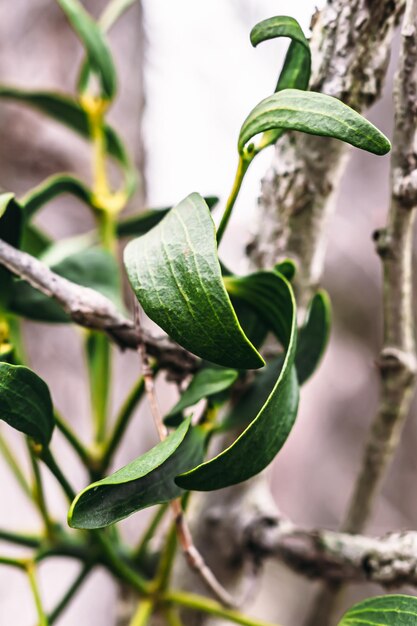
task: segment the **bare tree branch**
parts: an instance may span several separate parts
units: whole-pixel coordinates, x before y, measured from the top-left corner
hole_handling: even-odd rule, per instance
[[[76,284],[60,276],[49,269],[45,264],[28,254],[16,249],[0,239],[0,264],[44,294],[54,299],[65,311],[74,322],[78,325],[106,332],[117,345],[124,349],[137,349],[141,341],[145,343],[148,354],[153,357],[158,359],[159,366],[167,370],[172,378],[182,378],[195,370],[198,362],[195,357],[179,346],[166,338],[154,338],[144,330],[139,334],[132,321],[121,315],[113,303],[106,297],[94,290]]]

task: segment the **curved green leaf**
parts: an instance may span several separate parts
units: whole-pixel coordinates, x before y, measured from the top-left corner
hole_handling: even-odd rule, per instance
[[[184,391],[179,400],[172,408],[167,415],[166,418],[177,415],[187,408],[196,404],[201,400],[217,394],[229,388],[238,379],[238,371],[232,369],[228,369],[208,367],[204,367],[195,374],[186,390]]]
[[[274,458],[285,442],[293,426],[297,411],[299,394],[297,377],[294,365],[297,333],[295,299],[290,285],[284,277],[274,272],[262,272],[255,275],[256,279],[246,283],[246,289],[259,284],[266,286],[265,276],[259,281],[259,275],[268,275],[269,295],[268,307],[275,310],[277,319],[276,330],[282,338],[286,353],[281,371],[269,396],[259,412],[235,442],[216,457],[185,473],[176,478],[177,484],[183,488],[203,491],[220,489],[246,480],[263,470]],[[259,297],[261,290],[253,290],[253,300]]]
[[[0,419],[19,431],[24,433],[43,445],[48,445],[52,435],[54,424],[53,407],[48,387],[44,381],[28,368],[21,366],[12,365],[8,363],[0,362]]]
[[[356,605],[347,611],[337,626],[415,626],[417,623],[417,598],[412,596],[402,595],[387,595],[368,599]]]
[[[77,284],[95,289],[110,299],[122,310],[120,273],[115,259],[110,253],[100,248],[88,248],[70,255],[50,267],[53,271]],[[71,320],[57,302],[38,291],[23,280],[16,280],[13,284],[9,306],[11,312],[31,320],[53,323],[67,323]]]
[[[292,281],[295,275],[296,271],[296,266],[295,262],[291,259],[285,259],[275,265],[274,270],[281,274],[290,282]]]
[[[111,54],[104,36],[103,32],[98,25],[87,12],[78,0],[57,0],[84,46],[86,50],[90,65],[99,75],[103,93],[108,99],[112,99],[116,91],[116,73]]]
[[[215,228],[207,205],[199,194],[193,193],[169,212],[163,220],[147,234],[130,242],[125,250],[124,260],[130,282],[139,301],[150,318],[162,328],[176,341],[190,351],[204,359],[222,366],[248,369],[261,367],[265,362],[243,332],[222,281],[220,265],[217,257]]]
[[[93,195],[91,191],[81,180],[70,174],[58,174],[48,178],[39,185],[28,192],[20,201],[25,214],[26,218],[31,218],[37,211],[40,208],[56,197],[65,193],[71,194],[88,205],[94,207]]]
[[[299,381],[301,385],[314,373],[324,353],[329,339],[331,320],[331,305],[327,292],[320,290],[314,296],[310,304],[305,325],[300,329],[295,362]]]
[[[34,108],[66,126],[86,139],[90,139],[90,128],[88,116],[76,100],[69,96],[47,91],[28,91],[8,86],[0,86],[0,98],[7,99],[26,104]],[[137,174],[134,166],[129,157],[121,140],[112,127],[105,125],[106,148],[109,155],[117,161],[123,170],[126,180],[126,191],[130,197],[136,188]]]
[[[276,93],[260,102],[251,112],[244,122],[241,129],[238,142],[238,150],[242,154],[248,141],[261,132],[276,129],[295,130],[311,134],[336,138],[357,147],[379,155],[385,155],[390,149],[390,142],[376,127],[355,111],[337,99],[323,94],[293,89],[286,89]]]
[[[68,522],[71,527],[89,529],[105,527],[122,519],[141,509],[157,504],[167,502],[181,495],[182,491],[174,482],[175,475],[191,467],[203,457],[204,435],[199,428],[191,428],[189,418],[181,424],[178,429],[150,450],[113,474],[87,487],[74,500],[68,513]]]
[[[173,207],[167,207],[169,208],[151,209],[121,218],[116,225],[117,235],[121,237],[137,236],[145,234],[162,220]],[[218,197],[214,196],[208,196],[203,198],[211,211],[214,208],[218,202]]]

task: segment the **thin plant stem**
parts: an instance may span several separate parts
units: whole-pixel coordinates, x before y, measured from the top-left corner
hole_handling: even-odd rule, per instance
[[[219,245],[222,239],[228,224],[246,172],[252,160],[254,155],[248,155],[240,155],[233,185],[229,196],[227,200],[223,215],[217,231],[217,244]]]
[[[182,621],[181,620],[179,615],[178,610],[171,606],[167,606],[164,610],[163,613],[166,619],[168,626],[184,626]]]
[[[154,606],[154,601],[149,599],[140,599],[137,610],[134,615],[130,622],[130,626],[146,626],[152,614]]]
[[[112,457],[120,442],[124,434],[135,409],[142,398],[145,390],[144,381],[143,377],[140,377],[133,387],[125,401],[116,419],[113,431],[109,437],[106,445],[104,451],[101,464],[101,468],[103,472],[107,469],[112,459]]]
[[[42,537],[39,536],[13,532],[1,529],[0,530],[0,541],[2,541],[21,546],[25,547],[34,548],[34,549],[39,548],[42,542]]]
[[[26,566],[26,562],[24,560],[20,559],[12,558],[13,557],[0,556],[0,565],[2,565],[14,567],[23,570],[25,570]]]
[[[38,616],[38,626],[49,626],[48,620],[45,611],[44,611],[42,602],[36,577],[36,568],[35,563],[31,562],[26,565],[26,569],[35,604]]]
[[[146,596],[149,595],[150,587],[149,582],[145,579],[134,569],[125,562],[116,552],[113,545],[106,535],[102,531],[98,531],[93,534],[96,540],[103,550],[107,564],[113,573],[118,577],[131,585],[135,589]]]
[[[10,447],[2,435],[0,433],[0,451],[9,468],[20,486],[25,494],[29,499],[33,501],[33,493],[31,488],[26,478],[23,473],[19,464],[15,456]]]
[[[58,428],[86,468],[90,468],[92,460],[88,451],[84,446],[77,436],[60,414],[55,410],[55,422]]]
[[[89,378],[90,385],[91,405],[94,423],[94,431],[95,443],[99,446],[105,442],[108,412],[110,380],[111,376],[111,348],[109,340],[103,333],[96,331],[89,331],[85,345],[86,349]]]
[[[48,620],[50,626],[52,626],[61,615],[74,597],[77,592],[91,571],[92,567],[93,567],[91,563],[88,563],[83,566],[80,572],[75,579],[71,585],[65,593],[62,598],[56,606],[49,615]]]
[[[154,536],[156,531],[164,516],[169,506],[168,502],[158,506],[156,514],[152,517],[148,527],[143,535],[139,544],[135,550],[133,557],[135,561],[140,562],[145,555],[150,541]]]
[[[37,459],[29,441],[28,446],[34,479],[33,492],[35,501],[37,505],[46,529],[48,537],[52,537],[54,532],[54,524],[50,516],[46,502],[42,478]]]
[[[163,602],[174,604],[188,609],[199,611],[245,626],[273,626],[269,623],[264,621],[254,619],[239,612],[234,610],[225,608],[219,603],[211,599],[195,594],[173,590],[166,593],[162,598]],[[274,626],[278,626],[276,623]]]
[[[55,460],[50,450],[46,448],[41,454],[41,458],[42,460],[57,480],[61,486],[63,490],[69,501],[72,502],[75,497],[75,492],[69,483],[61,470]]]

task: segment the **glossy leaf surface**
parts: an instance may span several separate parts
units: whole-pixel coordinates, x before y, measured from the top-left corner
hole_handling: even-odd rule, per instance
[[[417,598],[412,596],[400,595],[387,595],[368,599],[356,605],[347,611],[337,626],[415,626],[417,623]]]
[[[390,149],[390,142],[376,127],[352,109],[335,98],[323,94],[293,89],[286,89],[276,93],[260,102],[252,111],[243,123],[239,137],[238,146],[239,152],[243,153],[246,144],[259,133],[270,130],[282,129],[299,131],[311,134],[336,138],[357,147],[379,155],[385,155]]]
[[[166,502],[180,496],[182,491],[174,482],[175,475],[193,466],[203,458],[204,435],[200,429],[190,427],[190,420],[185,420],[178,429],[149,451],[108,477],[87,487],[76,498],[71,506],[68,517],[69,525],[75,528],[100,528],[114,523],[141,509],[157,504]]]
[[[193,193],[169,212],[163,220],[147,234],[130,242],[125,250],[124,260],[130,282],[137,297],[148,316],[169,334],[178,343],[201,358],[225,367],[246,368],[257,368],[263,365],[264,361],[242,330],[223,283],[220,266],[217,256],[215,228],[207,205],[199,194]]]
[[[293,426],[297,411],[299,394],[297,377],[294,365],[297,332],[295,302],[291,287],[284,277],[274,272],[261,272],[256,275],[256,281],[246,281],[244,290],[249,291],[251,285],[259,284],[259,275],[267,274],[270,292],[268,307],[275,310],[277,320],[276,329],[282,338],[285,349],[284,363],[272,390],[259,412],[232,445],[215,457],[192,470],[177,477],[176,481],[182,488],[206,491],[223,488],[244,481],[263,470],[274,458],[285,442]],[[252,299],[259,298],[259,292],[254,290]],[[263,275],[263,286],[266,281]]]
[[[0,193],[0,238],[14,247],[19,247],[22,229],[22,218],[21,209],[14,198],[14,194],[10,193]],[[13,275],[5,267],[0,265],[0,307],[7,308],[10,298],[10,292],[13,279]]]
[[[45,382],[32,371],[26,367],[0,362],[0,419],[19,431],[24,433],[43,445],[48,445],[52,435],[54,425],[53,408],[49,390]]]
[[[329,298],[327,294],[324,290],[320,290],[314,296],[310,304],[305,325],[300,329],[296,356],[295,360],[299,381],[301,385],[312,375],[318,366],[326,348],[330,334],[331,316],[331,306]]]
[[[68,19],[84,46],[86,50],[90,65],[99,75],[103,93],[108,99],[112,99],[116,90],[116,74],[111,54],[104,36],[103,32],[98,25],[87,12],[78,0],[58,0],[58,2],[65,13]]]

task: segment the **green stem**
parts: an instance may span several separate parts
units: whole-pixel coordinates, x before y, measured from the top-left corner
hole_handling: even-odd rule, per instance
[[[72,502],[75,497],[75,492],[72,488],[59,467],[56,462],[49,449],[44,449],[41,454],[41,458],[44,463],[55,477],[61,486],[69,501]]]
[[[33,490],[34,498],[45,526],[48,537],[52,537],[54,532],[54,523],[51,518],[47,507],[42,478],[37,459],[33,450],[29,442],[28,441],[28,446],[34,479],[34,485]]]
[[[92,460],[89,453],[82,443],[78,438],[74,432],[69,426],[59,413],[55,410],[55,420],[57,427],[71,446],[87,469],[91,468]]]
[[[101,530],[93,534],[95,538],[103,550],[104,554],[106,558],[106,562],[111,571],[117,576],[134,587],[136,590],[145,595],[149,595],[149,584],[147,580],[143,578],[140,574],[126,563],[116,552],[112,544]]]
[[[170,527],[166,540],[165,547],[160,560],[158,572],[155,580],[158,591],[164,591],[168,586],[176,551],[177,543],[177,530],[175,522]]]
[[[110,381],[111,371],[111,348],[109,340],[103,333],[96,331],[89,331],[86,344],[86,348],[91,394],[91,402],[94,419],[95,442],[100,445],[105,441],[106,431]]]
[[[6,557],[0,556],[0,565],[15,567],[19,569],[25,570],[26,568],[26,562],[23,560],[10,557]]]
[[[6,542],[21,546],[38,549],[42,542],[42,538],[38,536],[20,533],[16,533],[0,529],[0,541]]]
[[[23,473],[17,460],[8,444],[0,433],[0,451],[14,476],[19,484],[23,491],[29,499],[33,501],[33,494],[30,486],[26,478]]]
[[[143,377],[140,377],[130,392],[123,405],[117,417],[113,431],[105,447],[102,460],[102,471],[105,472],[111,462],[112,457],[120,442],[124,434],[135,409],[139,402],[143,396],[145,387]]]
[[[116,221],[114,215],[111,211],[100,211],[98,218],[98,228],[100,236],[100,239],[104,248],[110,252],[115,254],[116,240]]]
[[[130,623],[130,626],[146,626],[152,614],[154,606],[154,602],[148,599],[140,600],[137,611],[135,613]]]
[[[34,564],[32,562],[26,566],[26,569],[35,603],[37,611],[39,621],[38,622],[38,626],[48,626],[48,620],[43,608],[37,581],[36,578],[36,569]]]
[[[245,626],[279,626],[263,621],[254,619],[234,610],[224,608],[220,603],[205,597],[195,594],[178,591],[170,591],[164,595],[162,599],[164,602],[171,603],[190,609],[199,611]]]
[[[165,503],[159,506],[155,514],[152,518],[149,525],[141,539],[141,540],[134,552],[134,556],[133,557],[135,561],[140,562],[145,555],[148,545],[150,541],[153,537],[169,506],[169,503]]]
[[[165,608],[163,612],[167,622],[168,626],[184,626],[180,618],[179,614],[177,610],[171,606],[169,606]]]
[[[217,230],[217,243],[219,246],[229,221],[245,175],[248,168],[254,156],[253,154],[246,154],[240,155],[237,170],[231,192],[226,203],[225,209],[219,226]]]
[[[61,615],[67,606],[71,601],[79,589],[90,572],[92,568],[92,564],[89,563],[84,566],[62,598],[50,614],[49,617],[49,624],[52,626],[55,622]]]

